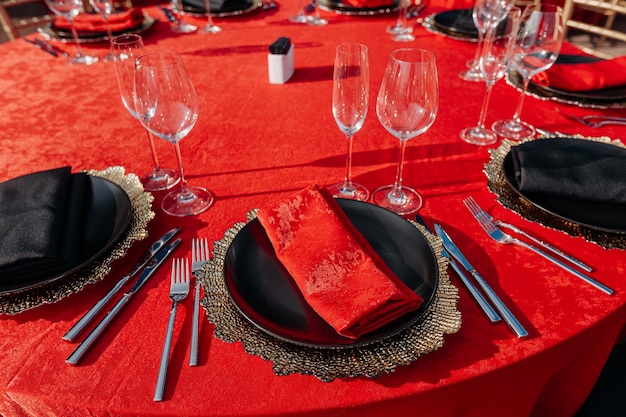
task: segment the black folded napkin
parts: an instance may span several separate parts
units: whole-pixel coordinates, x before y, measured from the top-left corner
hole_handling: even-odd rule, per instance
[[[80,264],[85,208],[90,182],[86,174],[72,174],[69,166],[30,174],[12,179],[0,184],[0,257],[0,284],[4,287],[19,286],[20,283],[34,282],[43,277],[48,277],[68,270]]]
[[[565,138],[547,138],[524,143],[511,149],[511,155],[518,189],[523,193],[542,195],[559,198],[615,204],[626,204],[626,149],[605,143],[581,139]]]
[[[212,13],[221,12],[230,12],[243,10],[247,8],[252,4],[252,0],[210,0],[210,7]],[[206,12],[206,6],[204,0],[183,0],[182,2],[183,6],[187,5],[195,9]]]
[[[459,9],[457,10],[452,10],[436,14],[434,18],[435,23],[442,28],[451,31],[473,36],[478,36],[478,32],[474,23],[472,13],[472,9]]]

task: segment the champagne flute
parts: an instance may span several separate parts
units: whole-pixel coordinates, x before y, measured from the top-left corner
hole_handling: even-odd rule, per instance
[[[113,36],[112,35],[111,27],[108,18],[113,11],[113,0],[89,0],[89,2],[93,8],[96,13],[100,14],[105,22],[107,33],[107,39],[111,42]],[[113,61],[113,55],[109,50],[109,53],[102,58],[103,61],[108,62]]]
[[[71,30],[77,49],[76,54],[68,59],[71,64],[82,65],[90,65],[97,62],[98,58],[90,55],[85,55],[82,49],[74,23],[74,18],[79,14],[83,7],[82,0],[45,0],[46,4],[55,15],[66,18],[69,21]]]
[[[308,25],[315,26],[323,26],[328,24],[328,21],[322,18],[321,17],[319,11],[319,0],[314,0],[314,12],[313,16],[307,19],[306,22]]]
[[[171,26],[171,30],[176,33],[190,33],[195,31],[198,29],[197,26],[184,22],[180,14],[180,0],[171,0],[171,5],[173,11],[176,15],[177,20],[175,24]]]
[[[508,139],[519,140],[534,136],[535,130],[533,126],[521,120],[521,113],[525,96],[527,91],[530,79],[537,74],[549,69],[557,59],[562,44],[564,33],[564,21],[562,8],[551,4],[528,5],[522,15],[514,50],[512,65],[523,78],[522,91],[518,101],[514,115],[511,119],[496,121],[491,128],[498,134]]]
[[[497,135],[492,131],[485,128],[485,120],[491,94],[493,87],[504,75],[509,65],[512,53],[513,46],[515,42],[521,11],[518,7],[513,7],[507,15],[503,23],[496,28],[491,26],[487,31],[485,38],[485,42],[479,62],[483,77],[486,83],[486,90],[477,126],[470,128],[463,129],[460,135],[463,140],[469,143],[480,145],[488,145],[497,142]],[[498,33],[497,38],[495,37],[496,29]]]
[[[221,27],[214,24],[212,20],[212,18],[210,0],[205,0],[205,7],[207,15],[208,20],[207,21],[207,25],[200,30],[205,33],[214,34],[218,33],[222,31]]]
[[[179,143],[195,126],[198,116],[198,105],[195,89],[180,55],[173,52],[160,51],[146,54],[136,59],[135,64],[135,106],[141,122],[151,133],[172,143],[174,148],[181,178],[181,188],[171,192],[162,199],[162,208],[166,213],[176,216],[189,216],[198,214],[208,209],[214,203],[214,196],[205,188],[188,186],[184,173]]]
[[[114,59],[114,66],[119,89],[123,105],[134,118],[138,120],[138,115],[135,110],[134,95],[134,83],[135,61],[136,58],[146,53],[141,36],[136,34],[122,34],[111,39],[112,51],[112,55]],[[152,171],[141,176],[140,179],[145,189],[149,191],[157,191],[171,188],[179,182],[180,178],[177,172],[172,170],[161,168],[158,159],[152,134],[146,129],[154,166]]]
[[[401,215],[415,213],[422,205],[422,197],[413,189],[402,185],[404,156],[408,140],[422,134],[429,129],[434,122],[437,114],[439,101],[438,90],[438,79],[435,55],[430,51],[419,49],[398,49],[391,54],[381,85],[377,99],[376,108],[378,119],[386,130],[400,141],[400,156],[394,184],[381,187],[373,193],[372,199],[375,204],[389,209]]]
[[[365,201],[369,196],[369,192],[366,187],[352,182],[351,176],[352,166],[352,153],[353,137],[362,127],[368,111],[369,83],[369,72],[368,49],[365,45],[348,43],[337,45],[334,66],[332,105],[333,116],[339,128],[345,135],[347,139],[347,156],[346,169],[344,181],[329,186],[328,190],[336,197]]]

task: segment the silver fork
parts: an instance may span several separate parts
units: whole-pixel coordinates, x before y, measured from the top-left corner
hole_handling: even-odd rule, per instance
[[[491,221],[494,225],[509,229],[527,238],[551,252],[563,258],[576,265],[587,272],[592,272],[593,268],[573,257],[564,253],[558,249],[538,239],[513,225],[506,223],[494,218],[478,205],[474,199],[470,196],[464,200],[465,204],[475,217],[482,217],[489,221]]]
[[[190,353],[189,366],[195,366],[198,364],[198,341],[200,302],[200,283],[198,279],[198,274],[202,269],[203,264],[209,260],[209,246],[207,238],[201,239],[192,239],[192,273],[195,279],[194,298],[194,306],[192,324],[192,331]]]
[[[172,301],[172,306],[170,312],[166,336],[161,357],[160,365],[157,383],[154,395],[154,401],[161,401],[163,398],[169,355],[177,307],[179,302],[187,297],[189,290],[189,283],[190,279],[188,258],[178,258],[173,260],[172,265],[170,292],[169,296]]]
[[[564,263],[537,248],[530,244],[515,238],[503,232],[499,229],[490,221],[482,217],[474,215],[476,219],[485,232],[493,239],[499,243],[504,244],[516,244],[529,249],[547,259],[583,280],[598,289],[609,295],[613,294],[613,290],[601,283],[583,274]],[[464,202],[470,211],[472,211],[468,205],[466,198]]]
[[[626,125],[626,118],[621,118],[619,117],[594,115],[578,116],[574,114],[570,113],[566,113],[557,108],[557,111],[564,115],[566,117],[577,122],[589,127],[594,128],[598,128],[609,124]],[[595,119],[601,121],[591,121]]]

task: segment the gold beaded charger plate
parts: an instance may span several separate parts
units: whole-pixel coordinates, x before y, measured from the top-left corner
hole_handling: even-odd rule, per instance
[[[80,265],[57,275],[49,276],[36,282],[25,282],[20,285],[0,289],[0,313],[15,314],[45,303],[52,303],[83,289],[85,285],[100,281],[109,273],[111,262],[123,256],[135,241],[141,240],[147,236],[147,224],[154,216],[151,206],[154,197],[145,191],[137,176],[133,174],[126,175],[122,167],[113,167],[100,171],[93,170],[87,171],[92,188],[84,233],[85,250]]]
[[[626,219],[623,205],[567,200],[553,197],[530,195],[521,192],[515,182],[510,152],[513,146],[520,146],[534,139],[530,139],[522,142],[516,142],[504,140],[498,148],[489,150],[491,159],[485,166],[484,171],[488,178],[488,188],[497,196],[497,200],[504,206],[525,218],[551,228],[563,231],[573,236],[580,236],[605,248],[626,248]],[[597,146],[614,146],[626,151],[626,147],[619,141],[608,138],[591,138],[579,136],[556,136],[544,135],[534,140],[550,140],[557,138],[563,140],[589,140],[597,142]]]
[[[357,7],[340,1],[332,0],[319,0],[319,4],[320,8],[329,11],[331,11],[337,14],[360,16],[364,16],[390,13],[398,10],[399,1],[391,1],[387,4],[371,7]]]
[[[312,320],[305,307],[291,299],[293,291],[286,282],[280,283],[283,289],[276,289],[276,279],[270,279],[264,288],[260,280],[249,293],[256,294],[258,299],[266,298],[279,305],[281,299],[280,295],[289,294],[287,304],[275,308],[281,313],[279,318],[266,329],[267,322],[259,322],[257,317],[250,317],[243,313],[249,306],[237,305],[242,301],[232,296],[228,275],[232,274],[233,262],[251,264],[243,270],[247,273],[256,268],[261,279],[269,276],[262,271],[276,271],[277,265],[271,247],[268,254],[264,244],[250,253],[249,247],[244,247],[243,259],[232,256],[231,248],[242,232],[245,240],[268,239],[261,226],[249,226],[258,223],[255,211],[248,213],[248,223],[237,223],[224,233],[224,238],[214,243],[214,258],[205,264],[200,279],[204,289],[202,304],[210,321],[215,324],[215,336],[228,343],[241,342],[246,352],[263,358],[272,362],[274,371],[278,375],[297,373],[312,375],[326,382],[337,378],[359,376],[376,377],[384,373],[393,372],[398,366],[410,364],[420,357],[441,347],[443,343],[443,335],[456,332],[460,328],[461,316],[457,309],[458,289],[451,284],[446,271],[447,261],[441,256],[442,244],[439,238],[432,235],[417,223],[398,218],[422,237],[430,249],[433,263],[428,267],[438,278],[421,279],[427,299],[423,310],[418,312],[415,317],[406,317],[364,340],[344,340],[338,335],[329,336],[323,326],[313,330],[313,337],[303,335],[307,320]],[[271,306],[264,300],[260,300],[260,306],[251,306],[267,320],[269,311],[263,310]],[[385,226],[385,222],[361,213],[362,219],[353,220],[355,216],[350,217],[357,227],[368,218]],[[403,264],[403,255],[396,254],[396,265],[388,265],[395,271],[399,268],[412,268]],[[295,306],[296,314],[285,314],[286,309]],[[409,254],[413,248],[407,245],[401,248]],[[386,247],[387,252],[398,252],[397,248]],[[342,208],[353,203],[364,204],[368,203],[351,202],[342,204]],[[382,250],[380,246],[373,246],[377,252]],[[432,291],[426,288],[433,284]],[[247,301],[252,302],[248,295]]]

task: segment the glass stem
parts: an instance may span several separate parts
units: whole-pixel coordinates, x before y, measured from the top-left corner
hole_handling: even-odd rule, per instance
[[[102,16],[105,22],[109,42],[113,41],[112,40],[112,32],[110,24],[108,19],[108,15],[106,13],[102,15]]]
[[[161,170],[156,151],[153,135],[146,128],[146,131],[148,138],[149,145],[150,147],[153,160],[155,171],[159,171]]]
[[[480,57],[482,53],[484,42],[485,35],[484,31],[480,30],[478,32],[478,38],[477,45],[474,58],[473,57],[474,66],[479,68],[479,63]]]
[[[184,173],[181,153],[180,151],[180,147],[178,142],[173,144],[173,145],[179,169],[181,186],[181,197],[186,199],[192,197],[192,194],[189,189],[187,183]]]
[[[485,122],[489,103],[494,84],[489,82],[488,82],[481,110],[479,119],[478,126],[483,129],[485,128]]]
[[[71,29],[76,45],[77,49],[76,56],[80,57],[84,56],[81,45],[80,44],[78,35],[74,25],[74,22],[73,18],[70,18],[69,21]]]
[[[343,188],[347,191],[353,191],[352,178],[352,156],[353,140],[353,136],[351,135],[347,137],[347,152],[346,169],[344,183]]]
[[[207,14],[208,21],[207,22],[208,26],[211,27],[213,26],[211,11],[210,0],[205,0],[205,7]]]
[[[401,189],[401,187],[403,176],[403,167],[405,156],[406,145],[408,141],[401,139],[400,142],[400,148],[399,161],[397,169],[396,177],[393,188],[390,195],[394,198],[401,199],[404,195]]]
[[[404,31],[405,31],[407,27],[407,12],[409,0],[400,0],[401,8],[400,6],[399,19],[400,26],[403,32]]]
[[[513,118],[513,120],[518,124],[522,123],[521,122],[521,112],[523,107],[525,95],[529,85],[530,78],[528,77],[524,77],[523,80],[522,91],[517,103],[515,112]]]
[[[314,5],[314,11],[315,9],[314,16],[315,20],[320,20],[321,18],[319,11],[319,1],[317,0],[315,0]]]

